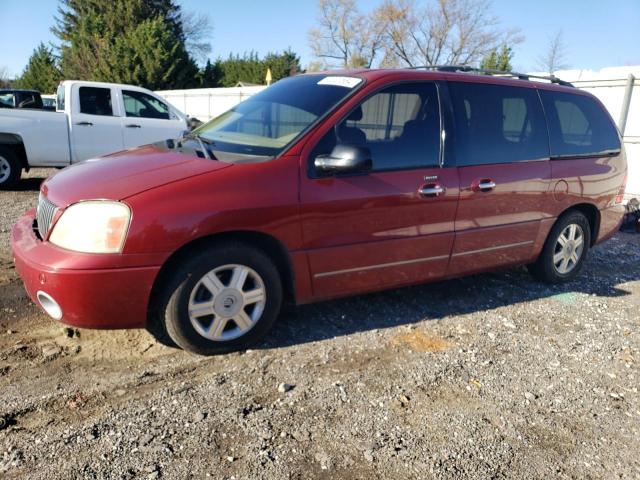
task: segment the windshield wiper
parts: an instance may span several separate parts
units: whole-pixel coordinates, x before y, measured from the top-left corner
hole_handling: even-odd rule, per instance
[[[202,149],[209,158],[213,160],[217,160],[213,154],[205,145],[205,144],[209,146],[214,146],[215,142],[197,133],[192,132],[183,136],[183,139],[192,139],[197,141]]]

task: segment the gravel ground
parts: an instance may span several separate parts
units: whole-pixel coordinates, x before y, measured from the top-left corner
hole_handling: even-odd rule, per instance
[[[580,280],[567,286],[548,286],[534,282],[522,268],[303,307],[281,319],[268,341],[251,351],[210,358],[198,357],[160,345],[144,331],[78,331],[62,329],[30,303],[11,264],[7,233],[14,218],[35,203],[41,170],[32,172],[20,191],[0,193],[0,478],[137,478],[311,479],[316,478],[640,478],[640,415],[638,362],[640,357],[640,234],[621,233],[592,252]]]

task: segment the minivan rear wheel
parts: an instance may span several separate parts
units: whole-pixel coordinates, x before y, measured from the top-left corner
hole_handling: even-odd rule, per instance
[[[166,332],[176,344],[186,350],[199,354],[210,355],[245,349],[262,339],[273,325],[280,311],[282,300],[282,287],[277,268],[269,257],[257,248],[242,243],[215,244],[196,253],[180,264],[171,275],[159,299]]]
[[[576,278],[580,271],[586,258],[591,242],[591,230],[589,221],[584,214],[578,211],[570,211],[561,216],[551,230],[540,255],[536,262],[528,266],[530,273],[537,279],[551,283],[561,283],[568,282]]]

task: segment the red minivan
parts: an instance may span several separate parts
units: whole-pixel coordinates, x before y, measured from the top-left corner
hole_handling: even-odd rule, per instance
[[[575,279],[591,247],[613,235],[621,224],[627,168],[619,134],[601,103],[589,94],[558,81],[531,81],[528,77],[457,72],[448,70],[370,70],[306,74],[282,80],[180,139],[142,147],[74,165],[51,176],[42,184],[38,205],[19,219],[12,230],[12,245],[16,266],[32,299],[53,318],[70,325],[89,328],[147,328],[157,336],[196,353],[211,354],[245,348],[265,335],[276,319],[284,301],[299,304],[471,274],[505,266],[526,265],[536,278],[555,283]]]

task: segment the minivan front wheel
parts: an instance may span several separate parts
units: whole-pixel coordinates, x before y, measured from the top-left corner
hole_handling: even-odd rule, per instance
[[[176,268],[160,299],[166,330],[171,339],[183,349],[196,353],[208,355],[245,349],[264,337],[275,321],[280,311],[282,299],[282,287],[278,271],[271,259],[261,251],[249,245],[232,243],[216,245],[197,253]]]
[[[578,211],[570,211],[559,218],[549,234],[538,260],[528,268],[534,277],[540,280],[552,283],[561,283],[573,280],[579,273],[586,258],[591,241],[591,233],[589,221],[584,214]]]

